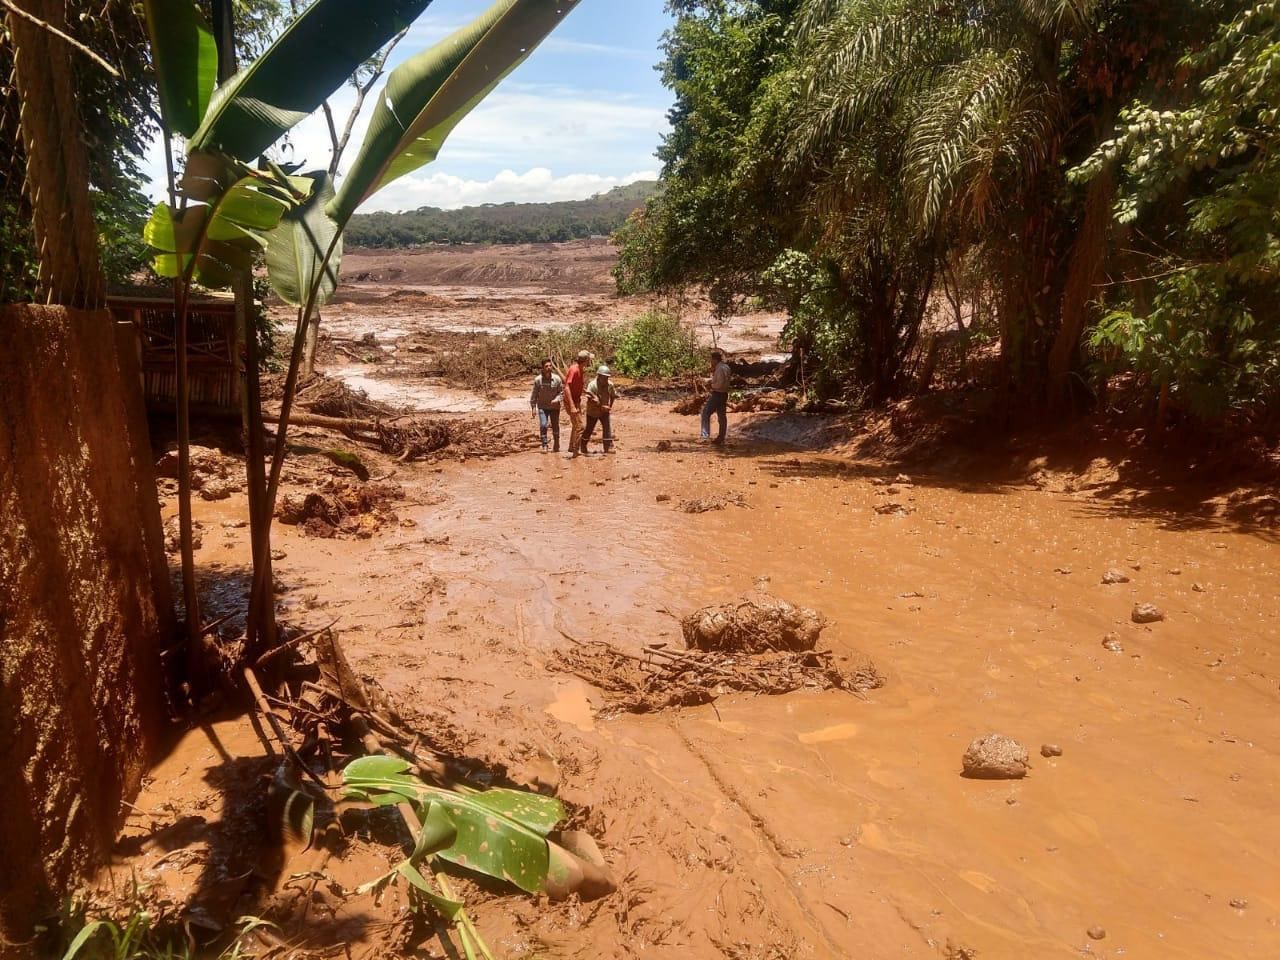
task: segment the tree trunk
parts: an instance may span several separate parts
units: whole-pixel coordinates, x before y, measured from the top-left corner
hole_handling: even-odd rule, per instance
[[[1093,301],[1105,264],[1116,184],[1112,169],[1108,166],[1091,182],[1086,200],[1084,217],[1071,251],[1061,304],[1060,324],[1048,358],[1048,402],[1051,410],[1062,413],[1069,407],[1071,395],[1071,377],[1078,365],[1080,341],[1093,310]]]

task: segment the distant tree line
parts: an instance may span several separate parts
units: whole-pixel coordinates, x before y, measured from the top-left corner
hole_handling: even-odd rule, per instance
[[[517,203],[491,204],[448,210],[432,207],[397,213],[381,212],[355,215],[347,231],[346,240],[349,246],[395,248],[448,243],[485,243],[502,244],[560,242],[613,233],[655,192],[653,181],[639,181],[584,200],[546,203]]]

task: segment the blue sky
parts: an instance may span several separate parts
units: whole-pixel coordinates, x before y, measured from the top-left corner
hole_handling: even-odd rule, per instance
[[[369,200],[361,210],[403,210],[428,205],[448,208],[490,202],[581,199],[623,183],[655,177],[659,166],[653,154],[665,129],[671,98],[654,68],[661,36],[671,22],[662,0],[581,0],[552,35],[453,131],[436,162],[394,183]],[[487,0],[434,0],[393,54],[392,66],[440,40],[489,6]],[[316,115],[294,130],[290,157],[320,168],[329,162],[330,146],[323,119]],[[340,126],[353,100],[348,88],[331,98]],[[365,125],[360,121],[345,156],[349,159],[359,148]]]

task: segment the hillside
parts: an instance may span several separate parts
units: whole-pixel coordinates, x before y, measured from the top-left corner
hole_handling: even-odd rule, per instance
[[[399,213],[382,212],[356,215],[346,231],[346,243],[352,247],[395,248],[447,243],[490,243],[505,244],[561,242],[612,233],[656,191],[656,181],[639,181],[584,200],[546,203],[519,203],[491,204],[448,210],[430,207]]]

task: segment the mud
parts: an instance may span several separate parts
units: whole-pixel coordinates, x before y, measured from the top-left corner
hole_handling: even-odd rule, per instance
[[[282,614],[312,628],[336,618],[356,672],[377,678],[437,748],[558,793],[597,840],[621,890],[594,904],[549,906],[531,899],[483,893],[473,912],[490,945],[505,957],[628,958],[1067,958],[1071,957],[1268,958],[1280,954],[1280,860],[1268,838],[1280,831],[1280,675],[1275,644],[1280,608],[1277,529],[1232,507],[1266,498],[1257,485],[1196,487],[1186,476],[1151,468],[1131,446],[1089,446],[1076,437],[951,446],[903,474],[885,434],[880,447],[854,444],[839,421],[786,414],[735,415],[727,449],[695,444],[693,423],[625,392],[614,412],[616,454],[568,460],[531,451],[500,459],[399,465],[402,525],[368,541],[311,540],[279,527]],[[825,615],[822,646],[837,656],[871,658],[886,682],[861,694],[808,688],[773,697],[715,689],[710,701],[653,714],[611,713],[609,690],[547,668],[575,644],[601,643],[640,658],[649,644],[679,645],[681,616],[746,595],[761,586]],[[966,745],[992,732],[1062,752],[1030,759],[1025,778],[1001,782],[962,777]],[[246,562],[245,531],[232,527],[198,554],[204,569]],[[745,508],[690,514],[654,502],[675,498],[741,501]],[[235,502],[197,504],[197,515],[215,530]],[[418,322],[425,337],[436,320],[391,318],[372,311],[359,324]],[[1136,603],[1158,604],[1164,622],[1132,623]],[[439,290],[443,311],[466,323],[469,306]],[[1129,583],[1101,583],[1109,569],[1124,569]]]

